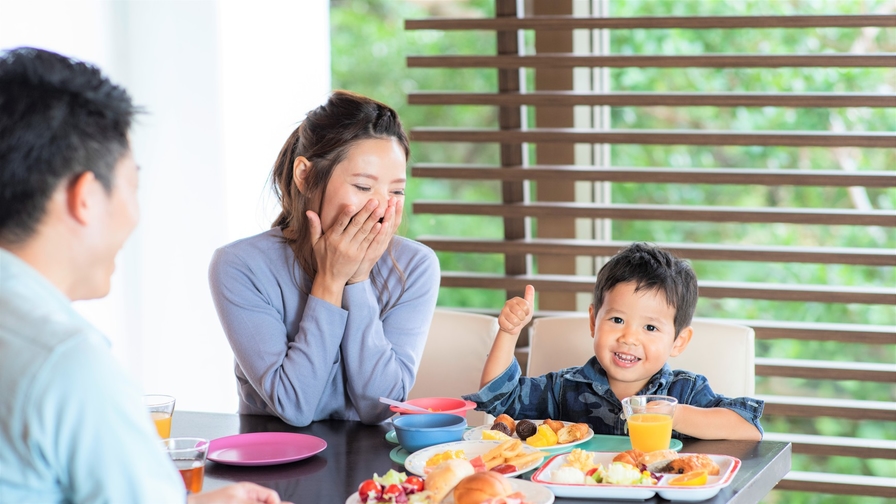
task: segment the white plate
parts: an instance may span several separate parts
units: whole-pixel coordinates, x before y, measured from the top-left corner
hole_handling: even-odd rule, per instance
[[[552,445],[554,446],[540,447],[537,449],[544,451],[551,451],[571,449],[574,446],[585,442],[591,439],[594,435],[593,430],[589,427],[588,434],[582,439],[571,443]],[[463,437],[464,440],[481,440],[483,431],[490,429],[491,424],[487,424],[470,429],[464,432]],[[537,425],[541,425],[544,420],[530,420]],[[574,422],[561,422],[565,425],[570,425]],[[512,437],[518,439],[517,433],[513,433]]]
[[[563,484],[550,482],[551,472],[561,467],[565,462],[568,454],[561,454],[553,457],[532,476],[532,481],[547,486],[556,496],[567,497],[615,499],[633,499],[642,500],[650,498],[657,494],[664,499],[676,501],[702,501],[713,497],[730,484],[741,465],[741,461],[737,458],[724,455],[708,455],[720,466],[720,475],[709,477],[706,485],[692,487],[680,486],[669,486],[667,482],[678,474],[659,474],[660,480],[656,486],[619,485],[599,484],[590,485],[582,484]],[[594,452],[594,462],[607,467],[618,452]]]
[[[523,492],[526,497],[526,501],[532,504],[552,504],[555,499],[554,494],[544,486],[536,484],[526,480],[512,478],[508,480],[514,492]],[[346,504],[361,504],[361,500],[356,491],[346,499]],[[449,492],[441,504],[454,504],[453,492]]]
[[[447,443],[436,445],[411,453],[407,458],[405,462],[405,466],[408,471],[419,476],[425,476],[424,468],[427,460],[437,454],[447,451],[463,450],[465,455],[468,460],[483,454],[501,444],[503,441],[481,440],[475,440],[471,441],[462,441]],[[509,478],[522,474],[540,465],[543,461],[545,457],[540,457],[529,465],[515,472],[506,474]],[[523,444],[523,449],[524,453],[531,453],[541,451],[539,449]]]

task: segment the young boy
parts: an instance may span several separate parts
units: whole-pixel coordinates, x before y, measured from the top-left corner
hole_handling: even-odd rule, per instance
[[[673,418],[674,437],[692,437],[704,439],[729,439],[760,440],[763,432],[759,422],[764,402],[750,398],[729,398],[713,393],[705,377],[683,370],[671,370],[665,361],[683,352],[694,333],[690,325],[697,301],[697,278],[688,263],[655,246],[636,242],[615,256],[600,269],[595,286],[593,303],[589,308],[591,334],[594,341],[594,357],[582,366],[557,371],[536,377],[522,377],[519,365],[514,358],[514,351],[519,334],[533,316],[534,287],[527,286],[524,299],[517,297],[507,301],[499,317],[499,330],[483,369],[480,392],[463,397],[477,403],[477,409],[496,415],[504,413],[519,419],[551,419],[588,423],[597,434],[625,434],[621,399],[634,395],[658,394],[676,397],[679,402]]]

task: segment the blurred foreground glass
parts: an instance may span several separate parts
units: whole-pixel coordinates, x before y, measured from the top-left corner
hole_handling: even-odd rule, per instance
[[[208,440],[201,438],[184,438],[169,438],[162,441],[166,451],[175,464],[183,479],[188,492],[194,494],[201,492],[203,484],[204,472],[209,444]]]
[[[622,403],[632,447],[643,452],[669,449],[670,444],[674,411],[678,401],[674,397],[658,395],[646,395],[642,396],[633,396],[623,399]]]
[[[164,439],[170,437],[172,415],[175,407],[175,398],[168,395],[143,395],[144,404],[148,409],[157,429],[159,436]]]

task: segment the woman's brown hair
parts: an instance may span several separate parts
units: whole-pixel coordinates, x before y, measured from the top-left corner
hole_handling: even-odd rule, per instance
[[[278,156],[272,171],[272,184],[282,210],[271,226],[281,228],[285,239],[305,273],[312,278],[316,275],[316,265],[311,244],[309,223],[305,211],[312,210],[319,214],[327,185],[335,168],[346,156],[350,148],[358,141],[369,139],[396,139],[403,148],[407,160],[409,153],[409,140],[394,109],[380,102],[353,92],[337,90],[330,95],[326,103],[312,110],[288,138]],[[302,155],[311,163],[305,178],[305,192],[300,191],[294,181],[293,172],[294,160]],[[403,284],[404,274],[399,270]]]

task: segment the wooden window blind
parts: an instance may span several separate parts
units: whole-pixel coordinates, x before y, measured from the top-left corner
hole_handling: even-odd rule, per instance
[[[678,69],[881,68],[896,79],[896,53],[704,54],[616,54],[604,44],[600,52],[570,51],[573,31],[677,29],[695,30],[788,29],[861,27],[896,28],[895,14],[612,18],[603,13],[572,16],[570,1],[532,1],[533,12],[519,12],[516,0],[496,0],[494,19],[407,19],[405,29],[449,31],[487,30],[496,32],[495,54],[445,54],[407,57],[408,67],[451,69],[488,68],[497,72],[496,89],[489,91],[425,90],[408,94],[409,104],[424,106],[489,106],[496,110],[496,127],[444,127],[424,124],[411,129],[413,142],[492,144],[499,148],[499,164],[416,163],[412,168],[414,178],[500,182],[499,201],[414,201],[413,213],[458,216],[491,216],[503,222],[503,237],[487,239],[433,234],[418,238],[440,253],[499,254],[505,259],[502,273],[443,270],[442,287],[504,290],[508,296],[521,295],[526,284],[534,284],[540,295],[537,316],[582,309],[571,296],[590,294],[600,258],[610,256],[634,240],[615,238],[614,225],[623,222],[654,221],[673,226],[767,225],[772,236],[777,226],[843,226],[883,236],[882,245],[853,247],[740,241],[658,243],[690,261],[833,265],[883,269],[890,282],[871,281],[861,285],[808,284],[795,277],[757,280],[700,278],[700,297],[715,300],[737,299],[845,305],[877,305],[887,311],[896,306],[895,210],[877,207],[827,207],[816,202],[798,206],[725,204],[714,200],[696,204],[616,202],[612,197],[614,184],[665,184],[669,193],[696,183],[705,186],[852,188],[890,192],[896,187],[896,165],[864,166],[851,170],[763,167],[615,166],[605,148],[625,145],[828,149],[833,157],[839,149],[895,149],[894,131],[802,131],[724,130],[696,127],[668,129],[616,129],[605,118],[614,107],[708,107],[863,108],[896,110],[896,93],[864,92],[802,92],[779,89],[766,92],[671,91],[631,92],[606,88],[581,90],[569,84],[573,70],[672,68]],[[786,433],[768,432],[767,438],[793,441],[796,454],[896,459],[896,444],[891,440],[799,433],[800,418],[830,417],[839,419],[896,421],[896,406],[890,401],[834,399],[781,394],[761,396],[766,402],[765,416],[792,418],[795,427]],[[840,342],[870,345],[892,356],[896,347],[896,325],[819,322],[804,319],[777,320],[728,314],[725,318],[754,327],[758,341]],[[896,364],[757,357],[756,376],[896,383]],[[793,471],[778,489],[896,498],[893,478]],[[591,108],[592,127],[580,127],[570,119],[578,106]],[[592,146],[591,164],[574,162],[573,150],[581,145]],[[575,196],[574,184],[592,183],[592,197],[584,201]],[[585,273],[574,264],[581,258],[598,258],[593,270]],[[527,54],[522,33],[534,33],[536,52]],[[595,222],[584,239],[576,230],[575,222]],[[650,235],[637,240],[654,241]]]

